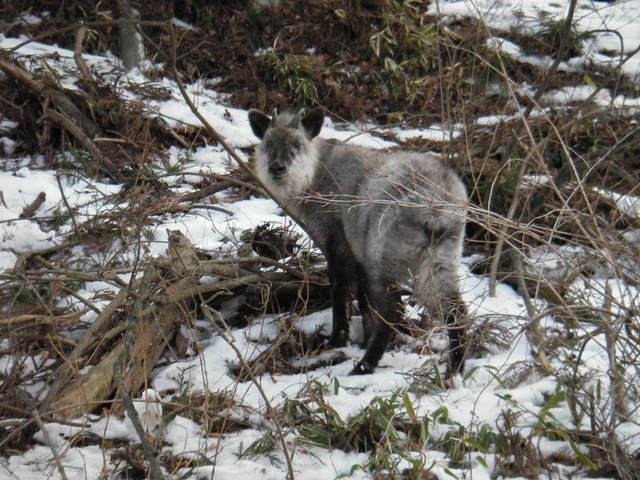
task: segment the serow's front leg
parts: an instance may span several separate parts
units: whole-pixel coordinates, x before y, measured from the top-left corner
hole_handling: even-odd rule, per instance
[[[442,308],[449,339],[449,346],[448,365],[446,377],[450,378],[455,375],[463,372],[466,358],[467,348],[466,330],[469,322],[468,319],[466,305],[459,296],[446,299],[442,303]]]
[[[346,345],[349,333],[349,304],[351,300],[351,293],[349,284],[340,280],[334,280],[332,287],[332,330],[329,342],[329,347],[342,347]]]
[[[397,325],[402,317],[401,302],[400,293],[387,291],[383,290],[370,296],[372,300],[370,306],[371,315],[374,319],[374,329],[369,340],[365,354],[361,360],[356,365],[350,373],[350,375],[360,375],[373,373],[384,353],[387,347],[393,333],[389,325]]]

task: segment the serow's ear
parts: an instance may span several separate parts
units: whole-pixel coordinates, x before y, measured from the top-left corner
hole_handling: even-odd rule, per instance
[[[262,139],[268,128],[271,120],[267,115],[262,112],[258,110],[250,110],[248,116],[251,128],[253,132],[258,138]]]
[[[305,130],[308,139],[310,140],[314,138],[319,134],[324,122],[324,114],[321,108],[313,108],[302,120],[302,124]]]

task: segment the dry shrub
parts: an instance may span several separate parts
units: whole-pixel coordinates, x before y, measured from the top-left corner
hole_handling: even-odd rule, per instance
[[[40,86],[41,91],[35,91],[27,84],[9,76],[0,77],[0,90],[3,94],[4,115],[19,125],[10,133],[18,143],[15,154],[44,154],[50,168],[77,168],[94,178],[108,178],[117,183],[138,184],[154,182],[154,176],[149,169],[151,162],[161,160],[167,147],[174,140],[156,116],[151,116],[142,102],[123,100],[112,84],[97,78],[84,83],[84,92],[78,92],[65,89],[55,82],[48,71],[41,70],[31,75],[32,80]],[[90,142],[94,143],[99,157],[85,151],[87,145],[73,136],[63,124],[48,117],[50,110],[67,118],[70,123],[79,125]],[[77,113],[71,113],[50,100],[52,96],[58,98],[65,98]],[[74,155],[55,155],[72,151]],[[22,69],[20,62],[14,62],[17,68]],[[149,95],[158,94],[154,91],[148,91]],[[160,188],[156,182],[154,189]]]
[[[138,2],[142,20],[168,20],[175,16],[193,25],[196,29],[179,31],[177,67],[187,80],[218,78],[215,89],[231,93],[231,101],[235,106],[268,109],[287,106],[306,107],[318,102],[339,118],[350,120],[373,118],[381,122],[407,121],[413,124],[430,124],[442,118],[444,105],[463,119],[463,110],[480,111],[479,103],[496,113],[505,107],[506,99],[486,91],[485,85],[496,80],[491,64],[497,65],[495,54],[484,46],[488,32],[477,20],[466,18],[445,25],[436,17],[424,17],[429,1],[380,0],[373,2],[356,2],[348,0],[289,2],[279,8],[258,8],[250,1],[229,1],[215,3],[195,1],[174,3]],[[89,2],[61,7],[47,0],[42,0],[30,6],[35,13],[46,10],[52,13],[39,24],[17,27],[10,34],[52,32],[48,40],[73,49],[73,34],[56,31],[75,20],[86,22],[117,18],[116,4],[101,3],[99,8]],[[116,27],[99,25],[92,28],[85,50],[94,53],[118,51]],[[169,34],[162,28],[144,27],[150,58],[166,62],[166,53],[171,48]],[[480,48],[479,55],[471,53]]]
[[[494,226],[486,222],[482,212],[487,210],[504,217],[511,206],[515,190],[521,186],[521,199],[516,206],[513,219],[528,228],[514,231],[512,241],[516,245],[537,245],[551,239],[555,242],[588,242],[585,234],[601,227],[621,229],[637,226],[639,221],[630,217],[610,198],[597,189],[603,188],[622,194],[638,194],[638,179],[637,172],[640,167],[640,143],[633,133],[638,129],[635,119],[588,104],[551,112],[547,115],[531,118],[525,123],[520,119],[505,121],[491,127],[473,126],[467,128],[466,135],[447,145],[449,162],[462,174],[471,194],[471,203],[481,210],[473,214],[467,233],[473,245],[486,246],[495,238]],[[523,175],[532,176],[528,182],[519,176],[522,162],[527,162]]]

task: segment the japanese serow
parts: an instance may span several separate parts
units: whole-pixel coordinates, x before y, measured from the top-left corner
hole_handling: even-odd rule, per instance
[[[317,108],[304,115],[284,112],[271,118],[256,109],[249,112],[249,121],[254,134],[262,140],[255,152],[255,172],[276,198],[299,218],[326,258],[332,286],[333,324],[329,342],[331,346],[344,346],[348,338],[349,307],[355,294],[363,320],[365,353],[350,374],[372,374],[382,357],[394,330],[402,324],[403,308],[401,297],[409,288],[417,300],[432,315],[440,317],[447,326],[449,341],[448,376],[462,371],[465,355],[466,308],[461,298],[458,279],[464,232],[467,197],[464,185],[456,174],[431,155],[404,151],[387,152],[357,147],[318,138],[324,122],[324,113]]]

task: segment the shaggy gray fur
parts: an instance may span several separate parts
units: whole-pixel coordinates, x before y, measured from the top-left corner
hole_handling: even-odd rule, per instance
[[[450,353],[449,372],[461,370],[464,357],[465,310],[459,294],[458,271],[462,250],[467,197],[465,188],[458,176],[432,155],[402,151],[389,152],[356,147],[317,138],[324,118],[317,108],[303,118],[287,112],[272,119],[257,111],[251,111],[249,117],[253,131],[264,141],[256,148],[255,167],[258,175],[276,197],[299,216],[313,239],[327,258],[333,286],[334,306],[334,322],[331,343],[341,345],[346,343],[348,306],[352,294],[356,292],[366,325],[366,354],[352,373],[369,373],[376,367],[386,348],[391,333],[388,324],[395,325],[401,321],[400,297],[403,286],[411,286],[418,300],[433,314],[443,316],[450,328]]]

